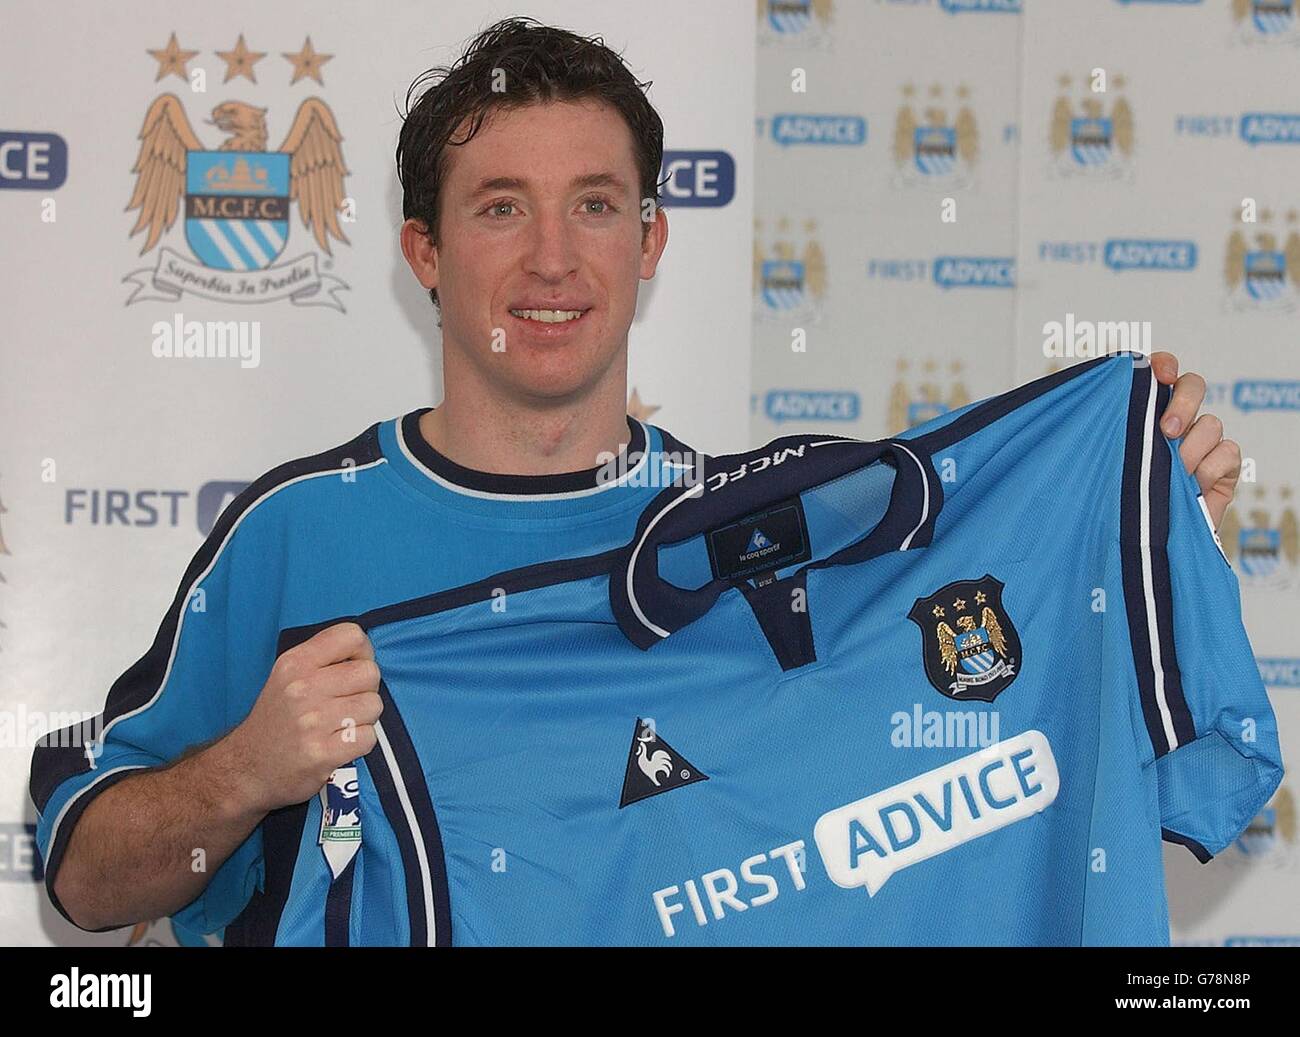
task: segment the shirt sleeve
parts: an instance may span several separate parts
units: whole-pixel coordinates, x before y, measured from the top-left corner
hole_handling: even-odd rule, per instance
[[[223,736],[246,714],[274,660],[275,616],[257,605],[257,555],[267,550],[266,535],[257,530],[252,500],[247,491],[228,506],[192,560],[147,652],[113,683],[99,717],[47,735],[34,750],[29,789],[38,814],[36,837],[50,899],[63,916],[73,922],[54,892],[54,883],[74,828],[88,806],[109,787],[146,769],[164,767],[190,750]],[[218,868],[203,893],[173,916],[174,922],[199,934],[221,929],[240,912],[264,879],[260,825]]]
[[[1144,737],[1150,744],[1157,780],[1162,837],[1188,847],[1204,863],[1232,843],[1279,787],[1283,771],[1276,721],[1242,621],[1238,581],[1221,547],[1195,477],[1187,472],[1178,453],[1178,441],[1169,441],[1158,426],[1171,390],[1155,381],[1149,365],[1135,365],[1129,408],[1120,516],[1120,549],[1125,603]]]

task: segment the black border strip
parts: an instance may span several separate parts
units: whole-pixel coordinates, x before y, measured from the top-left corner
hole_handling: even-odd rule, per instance
[[[1146,412],[1154,374],[1149,365],[1134,370],[1128,410],[1123,472],[1121,478],[1120,531],[1121,578],[1140,703],[1147,732],[1157,758],[1197,737],[1184,694],[1173,637],[1174,620],[1168,551],[1171,457],[1158,424],[1171,395],[1170,386],[1158,385],[1151,427],[1147,425]],[[1166,705],[1170,712],[1176,743],[1170,746],[1158,704],[1152,647],[1153,635],[1148,621],[1147,596],[1142,560],[1144,534],[1148,539],[1153,585],[1149,589],[1155,608],[1155,643],[1159,650]],[[1150,528],[1142,529],[1141,488],[1143,451],[1149,441],[1151,445],[1151,465],[1148,489]]]
[[[55,894],[54,883],[77,821],[92,802],[105,791],[124,779],[159,768],[141,767],[131,767],[122,771],[112,774],[89,786],[69,805],[56,837],[50,848],[48,859],[44,863],[44,884],[52,904],[65,919],[78,928],[88,932],[107,932],[121,927],[114,925],[89,930],[74,921]]]
[[[435,934],[435,946],[452,946],[452,927],[447,873],[440,829],[429,792],[425,774],[412,740],[386,684],[381,681],[379,690],[384,706],[381,724],[395,758],[400,777],[413,811],[423,845],[433,887]],[[381,746],[377,745],[366,758],[387,820],[398,841],[405,874],[409,916],[410,946],[426,946],[427,921],[418,856],[396,788],[395,776],[390,773]]]
[[[1151,502],[1151,542],[1153,590],[1157,617],[1157,627],[1166,701],[1179,745],[1185,745],[1196,739],[1197,733],[1186,699],[1175,644],[1175,622],[1172,589],[1172,573],[1168,545],[1170,532],[1171,482],[1173,475],[1173,461],[1167,440],[1159,424],[1172,395],[1172,386],[1161,384],[1158,388],[1152,429]]]
[[[420,432],[419,423],[420,417],[434,408],[426,407],[408,413],[401,419],[401,435],[407,447],[420,463],[443,479],[461,488],[479,492],[507,495],[527,495],[577,492],[600,487],[602,473],[614,470],[622,474],[641,461],[646,449],[647,436],[641,422],[626,416],[631,438],[617,460],[580,471],[539,475],[525,475],[490,473],[462,466],[434,449]]]
[[[1191,838],[1162,827],[1161,836],[1163,840],[1170,843],[1184,846],[1192,852],[1200,863],[1204,864],[1213,859],[1213,855],[1199,842]]]
[[[225,946],[275,946],[280,922],[287,904],[308,814],[308,802],[300,803],[272,811],[261,823],[263,835],[263,857],[265,872],[263,890],[256,892],[241,914],[226,927],[223,942]]]
[[[346,947],[350,945],[350,935],[349,930],[356,865],[360,850],[358,846],[358,854],[354,854],[338,878],[332,881],[327,894],[324,917],[324,941],[326,947]]]

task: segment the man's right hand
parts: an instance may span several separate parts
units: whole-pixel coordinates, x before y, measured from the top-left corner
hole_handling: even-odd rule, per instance
[[[335,769],[367,754],[376,744],[375,724],[384,708],[378,690],[380,675],[370,640],[356,623],[340,623],[325,629],[279,656],[249,716],[228,735],[229,745],[242,773],[250,807],[265,811],[305,801],[318,794]]]

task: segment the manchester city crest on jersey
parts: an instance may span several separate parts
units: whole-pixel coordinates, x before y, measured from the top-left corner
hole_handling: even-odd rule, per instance
[[[952,699],[991,702],[1015,679],[1021,662],[1021,643],[1017,632],[1002,603],[1001,596],[1004,584],[986,573],[981,579],[951,582],[928,597],[918,598],[907,616],[921,628],[923,661],[927,677],[936,689]]]
[[[637,718],[619,806],[623,807],[661,793],[700,781],[708,780],[708,776],[694,766],[659,736],[652,721],[647,719]]]

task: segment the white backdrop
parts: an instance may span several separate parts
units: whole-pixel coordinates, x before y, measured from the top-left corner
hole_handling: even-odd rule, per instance
[[[814,428],[876,438],[1072,361],[1043,355],[1047,322],[1150,322],[1149,349],[1169,349],[1210,380],[1209,402],[1252,462],[1223,533],[1240,578],[1247,623],[1281,725],[1285,758],[1300,756],[1300,650],[1289,622],[1300,576],[1295,540],[1297,370],[1295,293],[1300,269],[1300,99],[1295,95],[1300,21],[1256,1],[1025,0],[940,0],[669,0],[650,8],[630,2],[412,4],[317,3],[309,14],[235,0],[216,10],[193,4],[71,4],[16,7],[0,40],[0,130],[58,133],[69,145],[68,181],[56,190],[0,190],[6,330],[0,410],[0,937],[6,942],[170,942],[166,924],[93,938],[66,927],[33,886],[26,785],[31,738],[4,736],[44,710],[98,710],[109,682],[145,648],[199,537],[199,487],[248,479],[280,460],[338,443],[372,422],[439,398],[437,340],[427,299],[410,278],[395,244],[401,199],[392,166],[399,102],[409,81],[495,18],[520,13],[594,34],[625,52],[665,120],[667,149],[726,152],[736,163],[736,196],[727,206],[672,209],[669,247],[632,330],[631,385],[650,420],[715,453]],[[275,148],[303,97],[321,96],[338,120],[358,216],[329,257],[296,225],[283,257],[318,253],[319,272],[345,281],[340,310],[283,300],[254,307],[262,324],[262,365],[156,359],[149,353],[155,319],[228,317],[232,307],[197,299],[129,304],[128,274],[154,265],[126,212],[141,122],[153,99],[177,92],[206,147],[222,138],[200,118],[227,97],[265,106]],[[1175,943],[1300,942],[1299,849],[1291,778],[1241,841],[1205,867],[1179,846],[1166,849]],[[156,490],[161,519],[150,527],[90,521],[94,492]],[[171,33],[209,75],[209,93],[195,98],[181,78],[155,79]],[[221,82],[239,34],[258,52],[257,81]],[[307,35],[323,55],[322,81],[289,82]],[[159,243],[186,254],[179,225]]]

